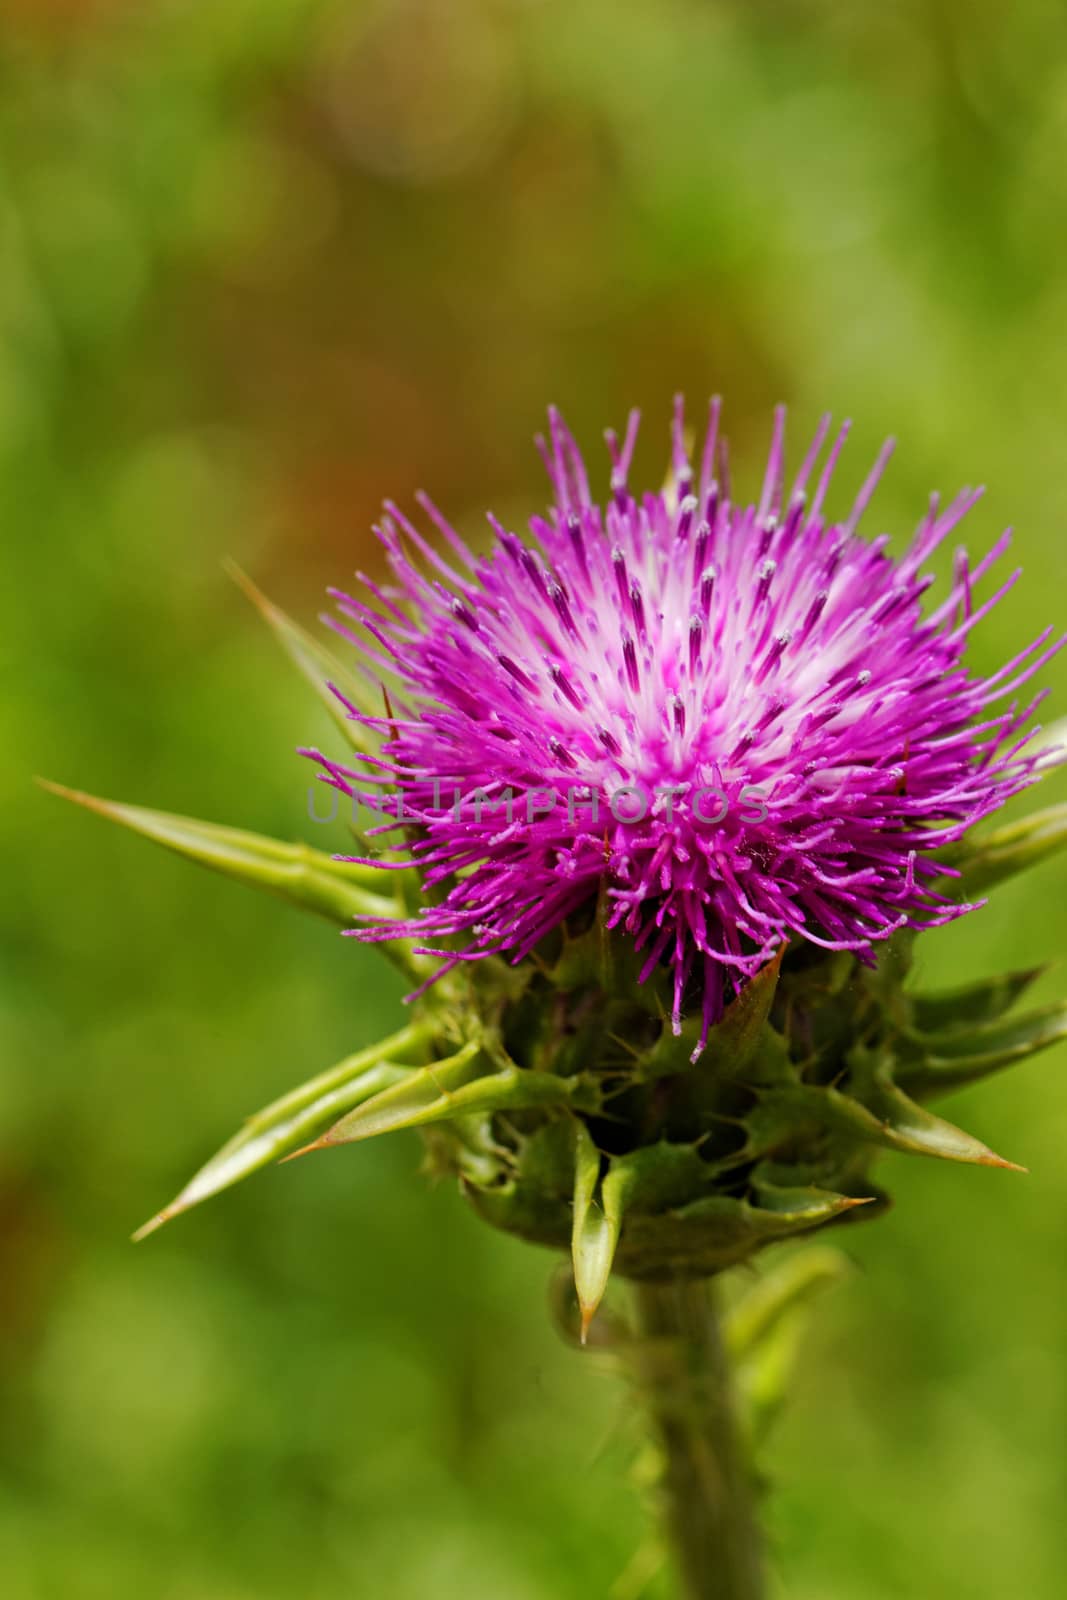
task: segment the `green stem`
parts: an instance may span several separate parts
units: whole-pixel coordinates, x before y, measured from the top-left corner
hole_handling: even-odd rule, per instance
[[[709,1283],[697,1280],[635,1285],[638,1334],[633,1346],[634,1372],[664,1458],[661,1482],[665,1532],[687,1600],[759,1600],[763,1592],[762,1542],[756,1515],[754,1483],[736,1422],[732,1378]]]

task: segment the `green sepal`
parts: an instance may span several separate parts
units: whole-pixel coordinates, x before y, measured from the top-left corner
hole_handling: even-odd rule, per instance
[[[566,994],[595,984],[607,992],[612,992],[612,957],[614,953],[610,937],[605,927],[607,904],[605,893],[601,888],[591,924],[574,934],[565,923],[545,941],[545,949],[536,953],[534,959],[545,962],[544,970],[553,990]]]
[[[851,1055],[854,1103],[874,1121],[876,1128],[873,1141],[904,1153],[923,1154],[967,1164],[991,1166],[1017,1171],[1027,1170],[1001,1157],[968,1133],[920,1106],[893,1082],[890,1063],[858,1048]]]
[[[756,1204],[750,1208],[758,1219],[759,1227],[775,1237],[781,1232],[789,1234],[829,1222],[859,1207],[873,1203],[873,1197],[847,1195],[813,1185],[782,1186],[767,1179],[756,1179],[752,1188]]]
[[[985,892],[1022,871],[1051,857],[1067,847],[1067,802],[1030,814],[1018,822],[1005,825],[946,854],[947,861],[961,872],[961,877],[951,881],[968,897]]]
[[[356,1053],[268,1105],[248,1119],[242,1128],[198,1171],[177,1197],[132,1236],[140,1241],[168,1221],[269,1164],[290,1155],[346,1111],[404,1080],[415,1069],[397,1064],[396,1057],[422,1055],[432,1035],[426,1023],[415,1023],[381,1042]]]
[[[125,827],[178,854],[246,884],[263,889],[343,925],[351,925],[356,918],[388,918],[396,915],[397,903],[373,891],[368,885],[381,883],[381,874],[374,869],[342,862],[303,843],[287,843],[250,832],[173,814],[106,800],[40,778],[43,788]]]
[[[574,1124],[575,1168],[571,1246],[574,1281],[580,1312],[580,1339],[585,1344],[590,1325],[606,1290],[618,1241],[620,1220],[617,1209],[605,1207],[603,1196],[598,1197],[602,1159],[584,1123],[576,1119]]]
[[[630,1214],[627,1219],[615,1261],[619,1275],[636,1279],[709,1276],[742,1261],[767,1244],[819,1228],[868,1203],[867,1197],[847,1196],[816,1188],[781,1189],[768,1184],[760,1188],[756,1202],[721,1194],[708,1195],[660,1215]]]
[[[594,987],[606,997],[624,1001],[628,1007],[655,1016],[663,1010],[660,974],[653,974],[645,984],[639,984],[638,977],[644,959],[632,943],[607,929],[606,922],[613,905],[606,882],[601,884],[591,920],[579,933],[572,932],[565,924],[547,937],[543,949],[534,952],[533,959],[543,964],[544,973],[554,992],[569,993]]]
[[[641,1063],[638,1076],[646,1080],[691,1073],[695,1090],[702,1084],[713,1086],[724,1075],[736,1077],[745,1075],[776,1081],[789,1072],[787,1044],[770,1026],[768,1021],[779,983],[784,945],[726,1008],[719,1022],[710,1029],[704,1049],[694,1062],[693,1057],[701,1029],[700,1016],[691,1016],[685,1020],[677,1037],[667,1027]]]
[[[518,1171],[512,1161],[487,1183],[477,1167],[472,1171],[462,1150],[452,1149],[451,1158],[466,1197],[481,1217],[492,1225],[535,1243],[563,1251],[570,1250],[573,1237],[573,1206],[575,1182],[574,1130],[571,1117],[555,1116],[522,1139]]]
[[[946,1092],[978,1080],[1036,1054],[1067,1038],[1067,1003],[1058,1002],[1019,1017],[1001,1018],[970,1029],[957,1028],[938,1034],[914,1036],[908,1041],[922,1052],[916,1063],[904,1058],[897,1067],[897,1075],[909,1092],[923,1096]]]
[[[776,954],[745,986],[741,993],[726,1009],[720,1022],[710,1031],[704,1052],[695,1065],[699,1074],[723,1071],[738,1077],[753,1065],[761,1066],[772,1035],[767,1025],[779,982],[782,960],[787,947],[784,943]],[[780,1055],[776,1048],[771,1051],[772,1059],[779,1060],[786,1056],[785,1046],[783,1041]]]
[[[603,1183],[606,1204],[620,1216],[635,1214],[659,1214],[685,1202],[690,1197],[711,1186],[710,1168],[694,1145],[673,1143],[662,1139],[656,1143],[640,1147],[623,1155],[613,1157]]]
[[[770,1092],[744,1120],[749,1137],[747,1146],[731,1160],[736,1161],[773,1153],[801,1137],[825,1137],[839,1152],[848,1146],[867,1144],[910,1154],[924,1154],[962,1162],[1022,1170],[952,1124],[921,1108],[893,1083],[887,1072],[870,1070],[856,1072],[849,1091],[804,1083]]]
[[[657,1143],[611,1159],[595,1187],[593,1151],[585,1146],[581,1188],[576,1181],[575,1134],[569,1118],[556,1118],[520,1139],[520,1146],[495,1182],[486,1183],[479,1170],[470,1171],[462,1151],[452,1151],[452,1162],[469,1200],[483,1218],[498,1228],[550,1248],[575,1251],[575,1196],[587,1220],[591,1212],[603,1215],[604,1236],[590,1235],[587,1297],[592,1301],[605,1279],[605,1256],[613,1238],[616,1246],[611,1270],[626,1279],[709,1276],[746,1259],[765,1244],[830,1223],[877,1198],[832,1192],[813,1184],[779,1184],[775,1170],[765,1165],[756,1169],[751,1199],[714,1192],[715,1174],[695,1147]]]
[[[234,562],[226,562],[226,569],[263,617],[291,660],[311,686],[352,749],[361,753],[373,753],[378,743],[370,729],[352,720],[330,685],[334,685],[349,703],[365,714],[380,716],[383,708],[374,708],[371,703],[368,686],[359,679],[316,638],[295,622],[268,598]]]
[[[513,1066],[491,1071],[490,1059],[480,1042],[471,1041],[449,1058],[424,1067],[345,1116],[306,1149],[314,1149],[356,1142],[385,1133],[475,1115],[569,1105],[595,1111],[600,1094],[593,1080],[557,1077],[553,1074],[523,1070]]]
[[[433,1180],[462,1173],[464,1178],[481,1185],[491,1185],[499,1180],[502,1166],[507,1160],[509,1152],[495,1135],[492,1115],[469,1114],[444,1123],[426,1125],[420,1130],[424,1151],[422,1171]]]
[[[912,1024],[920,1034],[937,1034],[946,1029],[957,1027],[964,1029],[995,1020],[1009,1010],[1030,986],[1049,969],[1043,966],[1008,973],[970,983],[951,990],[910,996]]]

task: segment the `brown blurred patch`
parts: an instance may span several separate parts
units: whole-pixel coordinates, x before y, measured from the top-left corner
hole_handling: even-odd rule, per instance
[[[72,35],[80,35],[124,12],[135,10],[130,0],[0,0],[0,23],[6,28],[30,37],[35,36],[60,40]]]
[[[34,1174],[13,1166],[0,1168],[0,1364],[16,1361],[28,1345],[34,1344],[42,1328],[68,1254],[50,1205]]]

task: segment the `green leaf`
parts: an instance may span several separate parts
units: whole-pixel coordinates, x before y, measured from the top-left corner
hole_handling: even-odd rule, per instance
[[[163,812],[109,801],[39,778],[44,789],[126,827],[183,856],[237,880],[268,891],[345,926],[362,916],[388,918],[396,914],[396,902],[375,892],[369,885],[380,886],[382,874],[375,869],[342,862],[301,842],[286,843],[246,831]]]
[[[1019,1017],[1002,1018],[971,1029],[955,1029],[942,1033],[912,1038],[923,1052],[917,1064],[903,1061],[897,1074],[910,1092],[925,1095],[948,1091],[975,1081],[1027,1058],[1067,1038],[1067,1003],[1059,1002]]]
[[[143,1239],[163,1224],[274,1161],[289,1155],[345,1111],[403,1080],[414,1068],[394,1064],[397,1057],[422,1054],[432,1035],[427,1023],[415,1023],[382,1042],[356,1053],[272,1103],[248,1119],[244,1126],[192,1179],[172,1202],[133,1235],[135,1240]]]
[[[435,1062],[410,1075],[404,1082],[386,1090],[339,1121],[306,1150],[356,1142],[388,1132],[490,1112],[582,1104],[592,1110],[596,1102],[596,1087],[581,1078],[560,1078],[548,1073],[511,1067],[488,1072],[489,1059],[481,1043],[472,1041],[446,1060]]]
[[[353,673],[316,638],[297,624],[263,594],[249,577],[234,562],[225,562],[226,569],[267,622],[289,657],[314,690],[351,748],[362,753],[373,753],[378,743],[372,730],[352,720],[328,685],[333,684],[352,705],[367,714],[381,715],[383,708],[372,708],[367,685]]]
[[[843,1277],[852,1267],[847,1258],[831,1248],[813,1247],[782,1259],[764,1276],[760,1277],[740,1302],[727,1314],[724,1335],[733,1358],[749,1439],[759,1443],[782,1408],[792,1388],[800,1342],[808,1320],[812,1298]]]
[[[814,1246],[782,1258],[769,1270],[754,1280],[742,1296],[730,1309],[724,1321],[724,1335],[731,1353],[738,1360],[749,1357],[779,1325],[826,1288],[839,1281],[852,1270],[851,1261],[839,1251],[828,1247]]]
[[[1008,973],[966,984],[955,989],[929,994],[917,994],[910,997],[915,1030],[923,1034],[934,1034],[957,1025],[969,1029],[974,1025],[994,1020],[1010,1009],[1022,995],[1048,968],[1037,967]]]

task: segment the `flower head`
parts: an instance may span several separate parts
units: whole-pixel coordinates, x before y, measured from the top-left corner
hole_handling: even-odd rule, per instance
[[[943,892],[946,867],[935,855],[1033,778],[1036,758],[1022,753],[1035,705],[1014,697],[1056,648],[1047,632],[990,678],[971,675],[963,663],[970,633],[1019,575],[982,600],[977,589],[1010,540],[1006,533],[973,568],[961,551],[948,597],[924,614],[925,564],[982,493],[966,490],[943,510],[935,496],[902,560],[857,531],[891,451],[887,445],[843,520],[828,517],[826,498],[847,425],[819,462],[830,431],[826,417],[791,483],[786,478],[781,408],[758,502],[734,500],[715,400],[698,460],[689,457],[680,399],[674,409],[670,479],[662,492],[638,494],[629,486],[637,413],[621,441],[609,432],[610,496],[596,504],[581,454],[557,411],[541,444],[554,499],[546,515],[532,518],[525,539],[490,517],[496,546],[476,557],[426,497],[419,498],[440,539],[430,542],[391,502],[379,530],[396,584],[382,589],[367,580],[368,600],[336,595],[369,674],[389,685],[382,715],[348,707],[382,742],[356,769],[315,754],[330,782],[387,814],[382,832],[403,831],[397,859],[418,865],[428,902],[412,922],[377,922],[358,931],[365,940],[412,936],[450,963],[497,952],[519,961],[561,922],[599,898],[606,926],[627,935],[643,956],[642,980],[663,964],[671,968],[675,1032],[688,1008],[703,1016],[698,1051],[726,1002],[790,940],[871,957],[875,946],[900,928],[940,925],[970,908]]]
[[[776,1241],[879,1212],[887,1199],[868,1174],[882,1149],[1003,1168],[1013,1164],[928,1109],[926,1103],[1067,1038],[1067,1004],[1014,1009],[1041,969],[970,978],[948,991],[925,993],[909,977],[916,930],[954,918],[987,889],[1067,847],[1067,805],[961,839],[970,826],[1064,755],[1023,753],[1036,700],[1014,697],[1057,647],[1046,634],[988,679],[970,675],[962,661],[971,632],[1004,591],[978,592],[1007,535],[973,569],[959,552],[948,597],[924,614],[925,563],[978,497],[966,491],[943,511],[934,500],[902,560],[857,531],[889,452],[884,451],[844,521],[827,521],[825,502],[844,432],[819,464],[829,431],[825,421],[791,484],[785,476],[780,412],[758,503],[734,504],[714,403],[698,462],[690,463],[678,402],[668,487],[638,499],[628,486],[637,417],[621,443],[609,434],[610,500],[595,506],[578,448],[555,412],[543,449],[555,500],[523,540],[491,519],[497,545],[476,558],[425,496],[420,503],[440,536],[429,540],[392,505],[380,530],[396,582],[341,601],[340,630],[362,650],[362,681],[246,582],[248,590],[297,666],[327,700],[358,755],[350,767],[316,754],[327,782],[378,807],[396,854],[363,861],[63,790],[59,792],[196,860],[309,908],[383,946],[421,996],[408,1025],[265,1107],[141,1231],[146,1232],[276,1158],[419,1127],[433,1171],[453,1174],[478,1213],[497,1228],[571,1255],[582,1329],[588,1328],[612,1273],[647,1282],[715,1275]],[[381,866],[411,864],[385,896]]]

